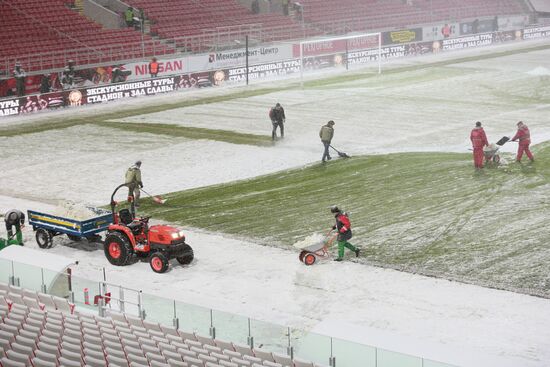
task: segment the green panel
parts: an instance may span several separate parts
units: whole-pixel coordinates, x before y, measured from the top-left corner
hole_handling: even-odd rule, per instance
[[[377,349],[377,367],[422,367],[422,359],[420,358],[395,352],[393,352],[381,349]]]
[[[328,365],[331,354],[331,339],[330,337],[314,333],[305,332],[297,329],[292,329],[291,334],[291,341],[294,348],[294,356],[297,358],[308,361],[312,361],[318,364]]]
[[[247,344],[249,328],[248,318],[243,316],[237,315],[215,310],[212,310],[213,324],[216,330],[216,338],[230,341],[241,344]]]
[[[203,336],[209,336],[211,321],[210,309],[194,305],[178,302],[176,302],[176,313],[179,320],[179,326],[181,330],[188,332],[195,332]]]

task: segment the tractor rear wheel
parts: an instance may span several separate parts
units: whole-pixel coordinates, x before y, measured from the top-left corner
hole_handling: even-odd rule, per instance
[[[176,258],[179,263],[184,265],[188,264],[192,262],[194,258],[194,254],[193,250],[189,245],[185,244],[183,247],[184,250],[183,251],[187,254],[177,257]]]
[[[299,258],[300,262],[303,262],[304,256],[305,256],[307,252],[305,251],[301,251],[299,255]]]
[[[157,273],[162,273],[166,272],[169,266],[169,262],[167,257],[161,252],[156,252],[151,255],[149,260],[152,270]]]
[[[117,232],[110,232],[106,237],[104,247],[104,252],[106,257],[111,264],[118,266],[122,266],[127,265],[132,254],[133,250],[130,244],[128,238],[124,234]]]
[[[38,228],[36,231],[35,238],[37,243],[40,248],[44,249],[48,249],[52,247],[53,242],[53,238],[51,234],[48,230],[42,228]]]

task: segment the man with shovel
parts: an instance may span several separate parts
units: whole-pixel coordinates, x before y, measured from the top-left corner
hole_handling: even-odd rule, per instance
[[[131,197],[133,193],[135,203],[135,207],[139,207],[140,190],[143,186],[141,175],[140,167],[142,162],[139,160],[128,169],[125,175],[125,183],[129,185],[129,190],[128,197]]]
[[[272,130],[272,140],[275,141],[277,136],[276,131],[279,126],[281,138],[284,138],[284,124],[286,120],[284,109],[280,104],[281,103],[276,103],[276,106],[270,109],[269,116],[271,120],[273,129]]]
[[[324,152],[322,158],[322,162],[325,162],[326,160],[330,160],[332,159],[330,155],[329,150],[334,133],[334,127],[333,129],[334,124],[335,124],[333,120],[329,120],[327,124],[322,126],[319,135],[322,142],[324,146]]]

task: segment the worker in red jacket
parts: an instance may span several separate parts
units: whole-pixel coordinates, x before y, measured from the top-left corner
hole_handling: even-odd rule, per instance
[[[148,66],[151,78],[156,78],[159,72],[159,64],[156,57],[152,57],[151,61]]]
[[[473,149],[474,165],[477,170],[483,168],[483,159],[484,157],[483,148],[488,145],[488,141],[485,133],[480,121],[477,121],[475,127],[471,132],[470,139],[472,143]]]
[[[531,144],[530,137],[530,133],[528,127],[521,120],[517,124],[518,129],[516,134],[510,141],[514,141],[518,140],[518,149],[516,159],[517,162],[521,162],[524,151],[532,163],[534,161],[534,157],[529,148],[530,142]]]
[[[351,224],[349,218],[346,213],[342,212],[337,206],[331,206],[331,213],[335,214],[336,223],[333,227],[333,231],[335,228],[338,232],[337,243],[338,241],[338,256],[334,261],[342,261],[344,257],[344,248],[347,248],[354,252],[357,258],[359,256],[360,250],[347,241],[352,238]]]

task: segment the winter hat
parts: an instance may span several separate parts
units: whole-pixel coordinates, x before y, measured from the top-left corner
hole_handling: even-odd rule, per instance
[[[139,167],[140,167],[142,163],[141,160],[139,160],[135,162],[135,165]]]
[[[340,210],[336,205],[332,205],[330,209],[331,213],[339,213],[340,211]]]
[[[517,124],[518,127],[523,125],[523,121],[519,121]]]
[[[477,127],[481,127],[481,122],[479,121],[477,121],[475,126]]]
[[[336,123],[332,120],[330,120],[329,122],[328,120],[328,125],[332,126]]]

